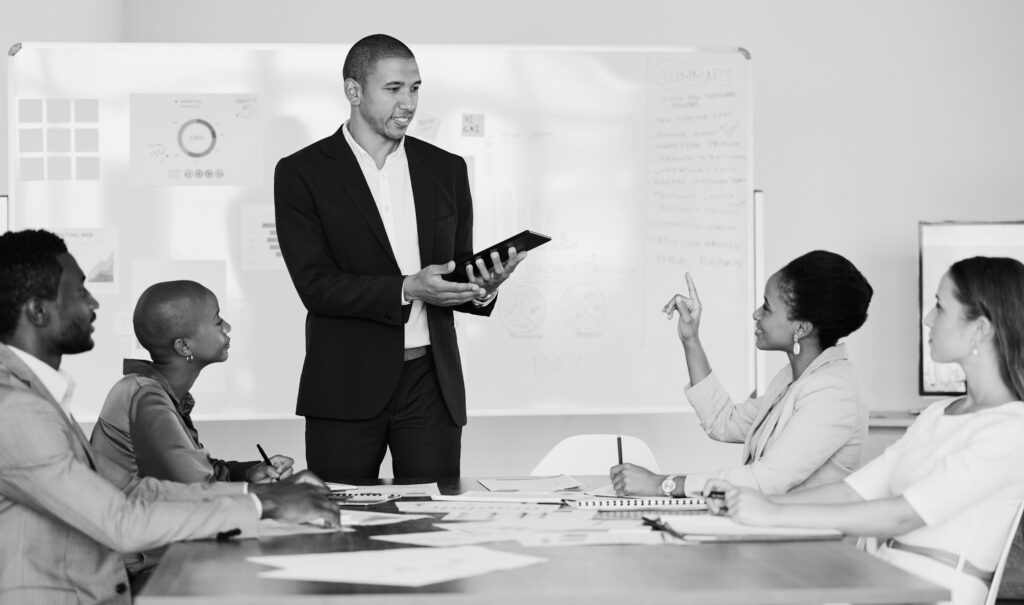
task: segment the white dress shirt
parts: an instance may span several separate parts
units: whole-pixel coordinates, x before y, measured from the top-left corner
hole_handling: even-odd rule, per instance
[[[403,137],[395,151],[386,157],[383,167],[378,169],[375,160],[354,139],[349,131],[349,123],[345,122],[343,130],[345,139],[355,156],[378,209],[389,241],[403,275],[413,275],[422,269],[420,256],[415,206]],[[431,344],[423,300],[413,300],[408,321],[404,326],[405,348],[413,348]],[[408,304],[403,291],[403,304]]]
[[[74,381],[71,375],[64,370],[54,369],[34,356],[18,348],[8,344],[8,348],[24,362],[35,375],[68,417],[73,420],[70,410],[70,402],[74,389]]]

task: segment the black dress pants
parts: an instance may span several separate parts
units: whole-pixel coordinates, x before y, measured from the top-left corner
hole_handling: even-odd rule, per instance
[[[386,451],[390,446],[393,463],[393,474],[396,479],[458,477],[460,473],[461,439],[462,428],[454,423],[446,407],[437,379],[432,355],[428,355],[405,362],[398,387],[383,410],[376,417],[360,420],[342,420],[307,417],[305,434],[307,465],[310,470],[325,481],[344,482],[348,480],[377,478]]]

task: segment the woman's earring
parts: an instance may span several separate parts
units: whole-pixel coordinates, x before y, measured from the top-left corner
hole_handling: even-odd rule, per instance
[[[976,356],[980,353],[979,352],[978,346],[976,342],[972,341],[972,345],[971,354],[972,356]]]
[[[792,351],[794,355],[800,355],[801,347],[797,333],[794,333],[793,338],[793,346]]]
[[[193,360],[194,362],[194,356],[190,351],[186,357],[186,361],[190,364]]]

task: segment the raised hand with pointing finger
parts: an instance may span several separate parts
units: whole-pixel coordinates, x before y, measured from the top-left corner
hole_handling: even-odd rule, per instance
[[[702,305],[692,276],[687,272],[685,276],[688,293],[688,297],[677,293],[665,304],[662,310],[670,320],[678,311],[677,332],[678,336],[683,345],[686,358],[687,367],[691,385],[695,385],[711,373],[711,367],[699,338],[699,328],[702,315]]]
[[[674,295],[662,309],[670,320],[675,312],[679,313],[677,325],[678,336],[684,344],[689,341],[698,339],[698,332],[702,311],[702,305],[695,284],[688,271],[685,275],[689,297],[678,294]]]

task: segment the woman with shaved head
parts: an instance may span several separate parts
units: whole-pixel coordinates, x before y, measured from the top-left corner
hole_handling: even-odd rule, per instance
[[[202,370],[209,364],[226,361],[228,354],[230,325],[221,318],[217,297],[208,289],[194,281],[169,281],[155,284],[146,289],[137,302],[133,319],[137,339],[150,354],[152,362],[130,359],[124,361],[124,377],[114,385],[107,397],[90,439],[96,449],[126,469],[136,474],[187,483],[222,481],[264,482],[290,476],[293,460],[285,456],[271,456],[271,466],[259,461],[241,462],[224,461],[210,457],[204,449],[190,415],[195,402],[189,391]]]

